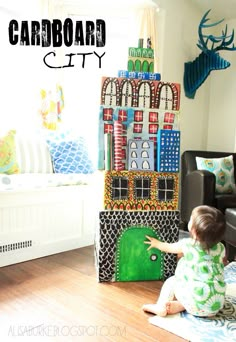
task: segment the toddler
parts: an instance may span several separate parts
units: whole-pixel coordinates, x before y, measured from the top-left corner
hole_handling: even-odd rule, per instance
[[[188,229],[191,237],[175,243],[168,243],[162,242],[150,236],[146,236],[147,240],[143,242],[149,245],[148,249],[155,248],[167,253],[172,253],[181,254],[182,256],[177,265],[175,275],[167,279],[164,283],[157,303],[153,304],[145,304],[142,310],[161,316],[178,313],[185,310],[192,315],[204,317],[214,316],[224,305],[226,285],[224,281],[224,266],[225,250],[224,245],[220,242],[225,232],[225,217],[218,209],[204,205],[196,207],[193,211],[188,225]]]

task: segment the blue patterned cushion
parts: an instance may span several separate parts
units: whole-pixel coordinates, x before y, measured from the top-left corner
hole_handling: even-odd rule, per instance
[[[233,160],[233,156],[229,154],[229,156],[222,158],[214,158],[208,159],[206,158],[196,157],[197,170],[207,170],[215,174],[216,180],[216,193],[231,193],[235,192],[234,166]]]
[[[65,173],[63,174],[76,173],[88,174],[94,172],[94,168],[92,163],[89,157],[85,142],[83,138],[79,137],[78,139],[64,140],[47,140],[52,160],[55,173]]]

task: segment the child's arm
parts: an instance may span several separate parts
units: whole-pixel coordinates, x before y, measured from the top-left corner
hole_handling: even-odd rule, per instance
[[[224,244],[223,247],[222,257],[223,261],[222,259],[224,266],[228,266],[227,265],[229,262],[227,258],[227,255],[226,250]]]
[[[182,253],[182,248],[180,243],[178,242],[174,243],[170,243],[162,242],[158,240],[155,238],[148,236],[145,237],[149,240],[148,241],[144,241],[144,243],[149,245],[148,250],[152,248],[156,248],[164,252],[169,253],[177,254]]]

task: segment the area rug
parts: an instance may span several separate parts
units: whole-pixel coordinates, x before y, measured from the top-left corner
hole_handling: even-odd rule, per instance
[[[154,316],[149,318],[149,322],[154,325],[166,330],[187,340],[193,342],[230,342],[236,341],[236,262],[232,262],[225,267],[225,279],[227,283],[226,300],[224,308],[215,316],[210,318],[205,318],[195,317],[185,312],[178,314],[162,317]]]

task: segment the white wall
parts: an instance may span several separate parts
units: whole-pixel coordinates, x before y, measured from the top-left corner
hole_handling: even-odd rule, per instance
[[[209,80],[207,80],[197,92],[194,99],[189,99],[185,96],[183,86],[184,64],[185,62],[194,60],[200,52],[196,45],[198,38],[197,31],[199,22],[201,18],[201,14],[189,4],[188,0],[156,0],[161,9],[161,15],[165,17],[164,28],[164,32],[162,32],[160,51],[161,64],[162,68],[161,72],[162,80],[181,83],[181,99],[180,114],[181,136],[181,151],[189,149],[205,149],[207,141],[207,126],[209,109]]]
[[[207,148],[209,150],[232,152],[235,151],[236,110],[236,51],[220,51],[221,56],[231,63],[231,66],[225,70],[212,72],[211,78],[210,97],[210,103],[209,114]],[[228,34],[230,34],[233,28],[236,28],[236,19],[228,21],[225,21],[223,25],[227,22],[228,26]],[[235,46],[236,44],[236,37],[235,40]]]
[[[227,70],[211,72],[207,79],[197,91],[194,99],[189,99],[185,96],[183,86],[184,64],[185,62],[194,60],[200,53],[200,49],[196,46],[198,39],[198,25],[204,13],[195,8],[188,0],[155,0],[161,9],[161,15],[160,19],[164,17],[164,30],[160,34],[160,51],[162,80],[180,83],[182,88],[180,113],[181,133],[181,152],[189,149],[229,151],[233,151],[235,143],[235,135],[236,121],[234,111],[236,107],[236,80],[234,77],[236,69],[236,52],[222,52],[221,55],[231,62],[231,67]],[[236,27],[236,22],[229,22],[229,28]]]

